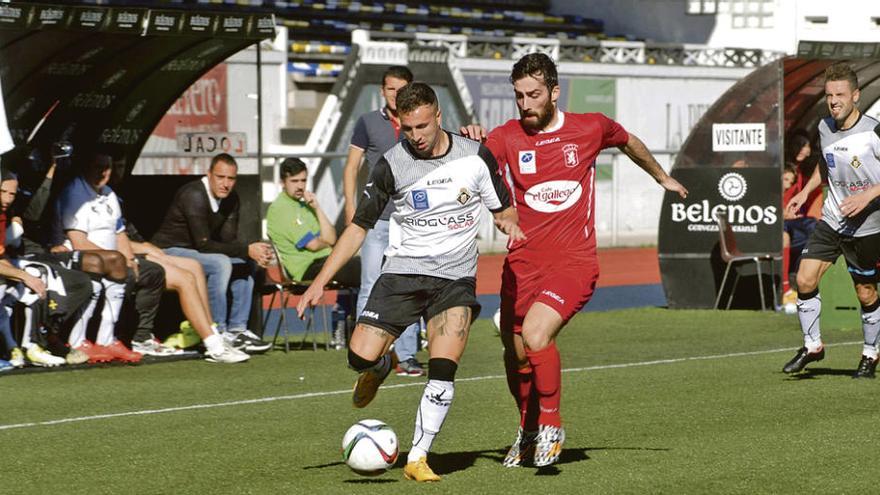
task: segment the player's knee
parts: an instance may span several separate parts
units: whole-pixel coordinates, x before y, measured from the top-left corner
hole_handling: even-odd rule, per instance
[[[810,292],[815,291],[818,285],[818,281],[816,277],[811,274],[803,273],[799,271],[796,278],[797,288],[799,292]]]
[[[445,358],[429,358],[429,366],[428,379],[452,382],[454,381],[458,365],[455,361]]]
[[[375,366],[379,361],[378,359],[374,360],[370,360],[363,357],[354,352],[353,350],[349,349],[348,352],[348,359],[349,367],[355,371],[362,372]]]
[[[872,305],[877,302],[877,293],[876,288],[872,285],[866,285],[860,284],[856,286],[856,290],[857,296],[862,306],[865,307]]]
[[[532,332],[527,334],[525,332],[523,335],[524,344],[527,350],[534,351],[539,351],[550,345],[551,339],[549,335],[537,332]]]

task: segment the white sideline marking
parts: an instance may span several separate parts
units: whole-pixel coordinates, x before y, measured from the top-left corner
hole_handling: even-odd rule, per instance
[[[324,392],[316,392],[214,403],[163,408],[75,417],[44,421],[14,424],[0,425],[0,430],[7,430],[81,422],[122,417],[150,415],[192,410],[209,409],[233,406],[264,403],[348,394],[352,393],[350,389]],[[638,362],[602,365],[563,369],[562,373],[615,369],[677,363],[691,361],[711,360],[768,354],[791,351],[797,348],[779,348],[767,350],[666,359]],[[478,381],[505,378],[505,375],[489,375],[485,376],[456,379],[457,382]],[[401,388],[417,386],[423,386],[424,382],[418,382],[382,386],[383,389]],[[861,340],[860,341],[826,344],[826,347],[832,347],[862,344]]]

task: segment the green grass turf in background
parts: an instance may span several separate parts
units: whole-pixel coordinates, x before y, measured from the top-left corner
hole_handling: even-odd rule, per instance
[[[0,376],[0,425],[36,423],[27,427],[0,429],[2,493],[188,493],[386,494],[391,493],[873,493],[879,469],[874,458],[878,383],[849,378],[859,359],[861,332],[826,332],[827,358],[796,378],[779,372],[801,340],[796,320],[791,316],[754,312],[678,311],[643,309],[578,315],[560,335],[564,369],[562,413],[568,436],[560,464],[547,469],[504,469],[499,463],[515,433],[518,418],[503,378],[501,345],[488,319],[477,321],[459,371],[454,404],[428,462],[444,479],[435,485],[420,485],[403,479],[401,466],[410,444],[414,414],[424,380],[391,376],[373,404],[361,411],[351,408],[349,391],[356,375],[346,368],[344,351],[273,352],[242,365],[222,365],[193,361],[51,373]],[[397,431],[402,449],[400,465],[378,478],[359,478],[341,462],[340,444],[343,433],[355,420],[381,418]],[[38,424],[59,419],[266,398],[279,400],[52,424]]]

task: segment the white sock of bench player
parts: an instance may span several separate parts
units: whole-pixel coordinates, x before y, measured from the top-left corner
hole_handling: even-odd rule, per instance
[[[103,291],[103,287],[99,280],[91,278],[92,292],[90,299],[83,310],[79,318],[72,328],[68,340],[68,344],[73,348],[77,348],[82,344],[86,337],[86,332],[89,321],[93,315],[98,301]]]
[[[816,352],[822,348],[822,344],[820,328],[821,297],[816,289],[809,293],[798,293],[797,305],[798,311],[798,317],[804,337],[804,344],[809,352]]]
[[[101,319],[96,340],[96,344],[105,346],[109,346],[116,340],[114,332],[115,325],[118,320],[125,295],[125,284],[105,278],[101,278],[101,283],[104,289],[104,295],[105,303],[101,315]]]

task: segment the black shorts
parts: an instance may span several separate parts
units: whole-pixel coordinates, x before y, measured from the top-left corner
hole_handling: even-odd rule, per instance
[[[801,255],[803,259],[813,259],[833,263],[842,254],[845,259],[849,273],[855,283],[864,284],[878,283],[878,274],[877,263],[880,256],[880,233],[861,237],[850,237],[839,234],[823,221],[819,221],[812,233]]]
[[[450,308],[465,306],[472,308],[472,321],[477,318],[481,307],[477,301],[475,291],[476,281],[474,277],[468,277],[455,280],[419,275],[381,274],[372,288],[367,302],[357,322],[381,328],[397,338],[406,328],[424,318],[426,322],[435,316]]]

